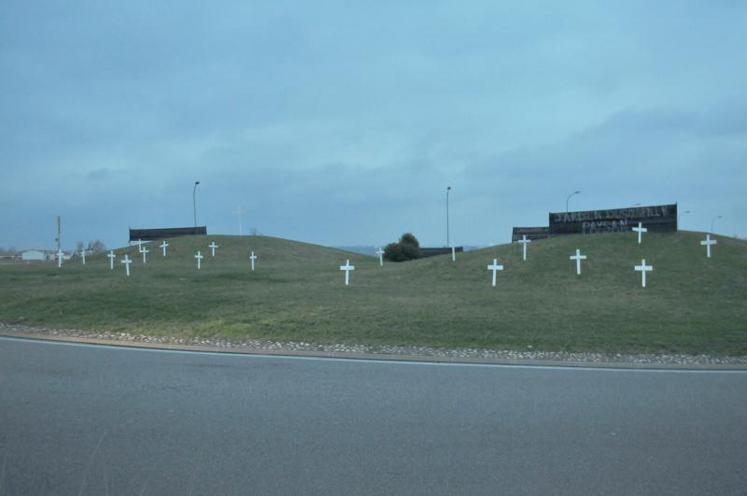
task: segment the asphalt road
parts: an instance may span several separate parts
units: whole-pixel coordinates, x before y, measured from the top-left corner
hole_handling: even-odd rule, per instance
[[[205,354],[72,345],[0,338],[0,495],[106,495],[338,494],[343,495],[568,494],[743,495],[747,493],[747,372],[707,372],[638,371],[492,366],[470,366]]]

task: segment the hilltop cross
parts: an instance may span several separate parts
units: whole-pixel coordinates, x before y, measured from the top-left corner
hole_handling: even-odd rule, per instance
[[[717,240],[713,239],[713,241],[710,237],[710,234],[707,234],[706,240],[700,241],[700,245],[706,246],[707,254],[707,258],[711,258],[711,246],[717,244]]]
[[[383,249],[379,247],[377,251],[375,252],[378,256],[379,258],[380,266],[383,266],[383,257],[384,253],[385,253]]]
[[[642,287],[645,288],[646,286],[646,273],[650,271],[653,271],[653,266],[649,265],[646,265],[646,263],[645,259],[642,259],[641,265],[637,266],[634,267],[634,270],[642,273]]]
[[[527,257],[527,244],[531,242],[531,240],[527,239],[526,235],[523,235],[522,239],[517,242],[523,245],[523,260],[526,261]]]
[[[504,268],[503,265],[497,263],[497,259],[493,259],[493,263],[492,264],[487,266],[487,270],[492,271],[492,286],[495,287],[496,285],[496,279],[497,271],[503,271]]]
[[[149,252],[149,250],[147,248],[143,247],[141,251],[143,259],[143,264],[146,264],[147,262],[147,255]]]
[[[340,266],[340,270],[345,272],[345,286],[349,285],[350,275],[350,271],[356,270],[354,266],[350,265],[349,258],[347,261],[346,259],[346,264],[342,266]]]
[[[86,263],[86,251],[84,247],[80,252],[82,265],[85,265]]]
[[[641,222],[639,222],[637,227],[633,227],[632,230],[633,231],[637,232],[638,238],[638,244],[642,244],[642,233],[644,233],[648,231],[648,229],[643,227]]]
[[[57,251],[58,264],[58,268],[61,268],[63,263],[64,254],[61,249]]]
[[[138,247],[138,252],[142,253],[142,245],[143,243],[141,239],[138,239],[137,243]]]
[[[252,250],[251,254],[250,258],[249,256],[251,263],[251,270],[254,271],[255,271],[255,260],[258,258]]]
[[[124,258],[121,262],[123,264],[125,264],[126,272],[126,276],[129,277],[130,275],[130,265],[132,262],[132,260],[130,260],[127,254],[126,254]]]
[[[453,246],[452,245],[451,250],[452,262],[455,262],[456,260],[455,251],[455,247]]]
[[[577,275],[581,275],[581,261],[587,259],[587,255],[582,255],[580,249],[577,249],[576,252],[575,256],[570,256],[570,260],[575,260],[576,264],[576,269]]]
[[[116,257],[116,254],[112,251],[114,250],[110,250],[109,254],[107,256],[110,260],[110,270],[114,271],[114,261]]]
[[[201,254],[199,250],[195,256],[197,263],[197,270],[200,270],[201,268],[201,260],[205,257],[202,255]]]
[[[211,250],[211,256],[214,257],[215,255],[215,249],[219,247],[219,245],[215,244],[215,243],[213,240],[209,246],[209,247]]]
[[[169,245],[165,239],[160,246],[162,249],[163,258],[164,257],[166,257],[167,249],[167,248]]]

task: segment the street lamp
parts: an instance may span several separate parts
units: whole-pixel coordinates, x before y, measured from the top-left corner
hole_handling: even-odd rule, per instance
[[[451,186],[447,186],[446,195],[446,229],[447,243],[447,247],[451,247],[450,243],[449,222],[449,195],[451,188]]]
[[[714,234],[714,224],[717,219],[721,219],[723,217],[721,215],[714,217],[714,218],[711,223],[711,226],[710,233]]]
[[[194,223],[194,227],[197,227],[196,205],[196,191],[197,187],[200,183],[199,181],[195,181],[193,191],[193,203]]]
[[[569,206],[568,208],[570,198],[573,197],[573,196],[582,193],[579,191],[575,191],[568,196],[566,202],[566,213],[570,212],[569,211]]]

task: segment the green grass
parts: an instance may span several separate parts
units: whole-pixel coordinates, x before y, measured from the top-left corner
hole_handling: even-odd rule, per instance
[[[61,270],[53,265],[0,265],[0,321],[53,327],[163,335],[224,337],[235,340],[250,338],[323,343],[351,343],[518,349],[617,352],[666,352],[747,355],[747,243],[720,236],[711,259],[705,258],[705,249],[698,244],[703,234],[683,232],[675,234],[647,234],[639,247],[634,233],[563,237],[533,242],[529,247],[529,260],[522,263],[520,245],[505,245],[459,255],[456,264],[447,255],[379,268],[377,259],[307,244],[267,237],[189,237],[170,240],[169,256],[164,259],[155,243],[150,245],[149,263],[144,267],[135,247],[119,250],[115,272],[110,272],[106,256],[89,257],[87,266],[68,261]],[[643,258],[655,266],[644,290],[633,267]],[[506,266],[493,289],[486,267],[496,257]],[[589,257],[579,278],[574,265],[568,258],[578,247]],[[348,257],[356,267],[349,287],[345,287],[339,267]],[[128,280],[119,261],[126,251],[135,262]],[[196,271],[193,254],[198,248],[206,255],[201,272]],[[252,249],[260,256],[255,273],[250,272],[248,255]],[[220,245],[216,257],[211,259],[207,245],[213,239]]]

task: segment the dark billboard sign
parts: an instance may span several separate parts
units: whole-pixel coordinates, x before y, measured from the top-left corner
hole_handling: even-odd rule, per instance
[[[667,205],[636,207],[618,209],[549,213],[549,230],[551,235],[574,234],[587,234],[629,231],[640,223],[650,231],[655,232],[677,232],[677,204]]]

